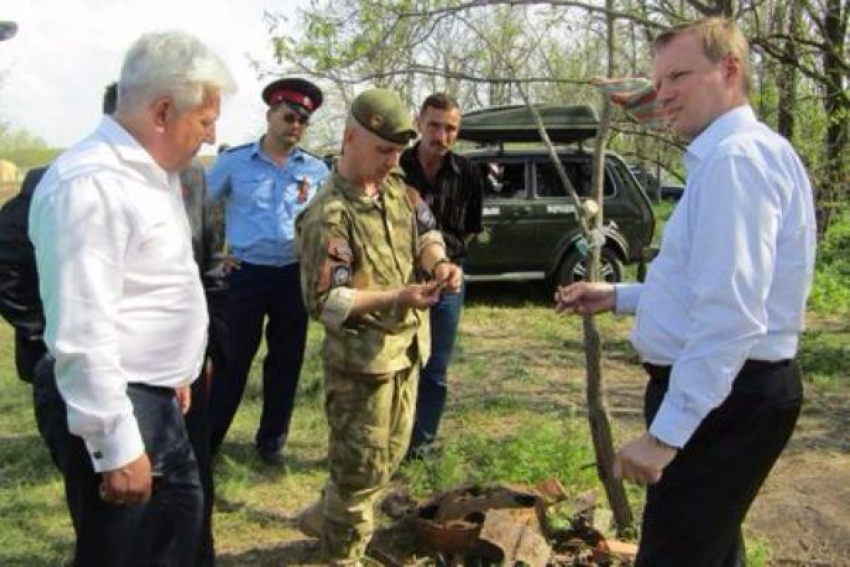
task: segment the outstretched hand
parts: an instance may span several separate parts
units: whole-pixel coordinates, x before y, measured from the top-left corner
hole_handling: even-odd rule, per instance
[[[554,295],[556,313],[569,313],[587,315],[613,310],[615,306],[615,292],[612,284],[597,282],[579,282],[574,284],[559,287]]]
[[[399,290],[395,300],[398,308],[410,308],[423,309],[428,308],[434,305],[439,301],[441,291],[446,284],[442,281],[438,280],[434,280],[424,284],[415,284],[409,285]]]

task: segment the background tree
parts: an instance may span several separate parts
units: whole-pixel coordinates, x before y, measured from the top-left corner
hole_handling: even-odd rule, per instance
[[[576,1],[568,0],[339,0],[332,2],[318,0],[300,14],[305,32],[301,37],[281,37],[275,24],[284,15],[268,15],[278,62],[288,70],[300,72],[332,82],[346,104],[357,86],[367,83],[390,87],[402,92],[412,108],[428,91],[445,90],[456,95],[464,108],[521,102],[515,81],[521,81],[536,102],[584,103],[595,100],[585,83],[588,77],[605,74],[606,13],[612,15],[615,36],[622,39],[614,49],[614,74],[637,74],[649,70],[648,43],[659,28],[703,15],[726,15],[737,20],[754,45],[754,70],[757,78],[755,105],[763,119],[792,139],[799,149],[813,177],[822,234],[837,208],[846,206],[848,125],[850,121],[850,102],[848,98],[847,5],[845,0],[616,0],[609,7],[601,0]],[[657,136],[615,117],[611,147],[665,175],[682,178],[681,145],[669,136]],[[472,23],[490,40],[489,45],[469,29]],[[511,66],[520,70],[519,76],[507,76]]]

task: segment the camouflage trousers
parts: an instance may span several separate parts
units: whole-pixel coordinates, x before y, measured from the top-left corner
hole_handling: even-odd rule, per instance
[[[409,443],[415,411],[419,363],[408,368],[388,375],[369,375],[348,373],[325,367],[325,409],[330,428],[328,457],[330,478],[324,490],[323,501],[324,515],[322,545],[332,565],[358,565],[373,532],[375,503],[403,459]]]

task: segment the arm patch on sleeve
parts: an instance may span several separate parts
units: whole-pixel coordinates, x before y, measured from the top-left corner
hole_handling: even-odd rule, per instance
[[[414,210],[416,218],[418,234],[423,234],[427,232],[438,228],[436,220],[431,210],[422,198],[417,190],[407,185],[406,189],[407,197]]]
[[[353,256],[350,246],[345,240],[337,238],[333,238],[328,241],[326,248],[326,257],[322,267],[317,291],[321,294],[330,292],[333,288],[349,286],[351,281],[351,265]]]

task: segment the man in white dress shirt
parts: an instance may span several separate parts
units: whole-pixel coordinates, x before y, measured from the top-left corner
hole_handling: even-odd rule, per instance
[[[36,372],[38,420],[49,425],[46,440],[60,457],[68,504],[76,535],[75,566],[190,565],[196,557],[202,501],[198,472],[181,413],[188,409],[190,383],[198,375],[206,341],[207,313],[182,200],[178,171],[189,165],[203,143],[214,143],[221,96],[236,89],[225,63],[194,37],[178,32],[143,35],[132,45],[125,58],[118,86],[118,107],[113,117],[104,116],[96,131],[61,155],[48,170],[35,192],[30,212],[29,234],[35,249],[46,323],[45,340],[55,364],[55,383],[49,380],[50,372]]]
[[[741,524],[758,491],[794,430],[802,401],[802,386],[795,358],[813,271],[816,233],[811,188],[804,168],[789,142],[758,121],[748,101],[750,77],[747,41],[732,22],[714,17],[681,25],[662,33],[654,42],[654,77],[659,102],[674,132],[690,142],[685,157],[688,174],[686,191],[666,226],[660,255],[653,261],[645,284],[575,284],[556,292],[557,310],[584,314],[613,310],[618,313],[637,313],[632,338],[650,376],[645,399],[646,433],[620,448],[614,474],[649,486],[636,566],[741,566],[744,560]]]

